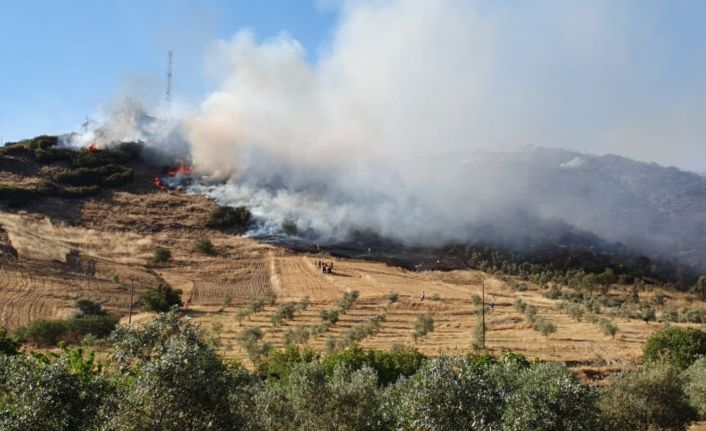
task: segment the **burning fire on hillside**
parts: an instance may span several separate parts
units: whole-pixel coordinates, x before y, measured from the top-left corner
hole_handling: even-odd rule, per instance
[[[88,146],[82,149],[83,152],[88,153],[98,152],[101,151],[101,150],[97,144],[95,143],[93,143]]]
[[[187,186],[191,183],[192,179],[191,177],[193,173],[193,166],[188,164],[180,163],[177,167],[173,167],[167,172],[165,176],[154,178],[153,183],[161,189],[181,189]]]

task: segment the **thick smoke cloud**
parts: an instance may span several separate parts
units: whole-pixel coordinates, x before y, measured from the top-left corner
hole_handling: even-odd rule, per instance
[[[701,154],[706,126],[690,112],[706,100],[701,93],[666,105],[665,94],[684,94],[678,84],[665,79],[658,46],[643,51],[653,41],[649,19],[637,23],[630,4],[610,2],[538,2],[489,6],[481,2],[447,0],[351,1],[344,5],[335,35],[315,65],[307,63],[302,45],[286,34],[260,42],[251,31],[238,33],[230,40],[217,42],[208,56],[208,68],[220,74],[221,86],[203,102],[200,114],[184,122],[195,165],[206,179],[226,181],[225,185],[198,187],[224,202],[248,204],[267,221],[263,230],[273,231],[285,216],[323,237],[340,238],[352,229],[370,229],[408,242],[429,243],[471,239],[490,229],[508,237],[523,236],[530,228],[527,218],[559,219],[619,240],[636,236],[627,223],[611,221],[610,208],[592,208],[589,201],[577,207],[573,198],[559,203],[538,191],[533,169],[569,168],[576,154],[566,154],[551,162],[533,159],[536,153],[525,153],[535,163],[529,166],[506,155],[478,152],[516,150],[529,144],[584,151],[617,153],[670,164],[675,153]],[[659,81],[664,93],[656,94],[651,88]],[[587,207],[589,214],[577,213]]]
[[[567,225],[654,252],[690,251],[706,256],[692,240],[706,235],[698,216],[703,199],[686,213],[684,203],[673,198],[672,182],[699,191],[704,181],[665,170],[655,182],[648,166],[614,158],[597,158],[582,153],[611,153],[703,171],[706,158],[706,123],[697,115],[706,109],[706,86],[684,75],[705,76],[706,60],[678,58],[673,47],[683,42],[663,37],[659,21],[664,3],[603,1],[503,3],[457,0],[343,1],[337,28],[314,64],[307,62],[303,46],[286,33],[263,41],[247,30],[214,44],[206,57],[206,66],[220,84],[191,115],[185,115],[169,137],[127,115],[146,140],[163,146],[176,140],[181,153],[185,142],[200,178],[192,190],[209,194],[223,203],[249,205],[260,222],[258,233],[277,233],[284,218],[294,219],[303,235],[318,239],[343,239],[353,230],[370,230],[408,243],[439,244],[450,241],[488,240],[521,246],[533,243],[533,237],[564,241]],[[575,152],[540,150],[532,146],[564,148]],[[679,195],[686,203],[699,196]]]

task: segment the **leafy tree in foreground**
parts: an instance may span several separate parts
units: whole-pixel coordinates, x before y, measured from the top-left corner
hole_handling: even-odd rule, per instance
[[[681,431],[686,429],[690,422],[697,419],[697,412],[690,406],[682,385],[682,379],[677,369],[668,362],[660,361],[630,371],[615,379],[602,395],[600,405],[605,418],[612,430],[666,430]]]
[[[535,430],[540,431],[583,430],[588,431],[601,429],[601,421],[597,404],[598,400],[598,393],[590,387],[582,385],[569,369],[559,363],[540,363],[521,371],[517,377],[518,385],[516,391],[507,399],[507,407],[503,419],[503,430]]]
[[[91,429],[98,424],[98,415],[104,396],[111,390],[106,380],[94,366],[92,356],[85,360],[80,349],[69,349],[56,359],[40,356],[10,356],[0,355],[0,428],[4,431],[46,430],[50,431]]]
[[[107,411],[106,428],[118,430],[174,430],[237,429],[241,419],[237,417],[235,405],[231,401],[232,391],[239,383],[235,375],[230,373],[213,347],[206,340],[200,329],[172,311],[161,315],[141,329],[119,328],[113,335],[115,349],[114,358],[121,366],[119,372],[114,375],[117,390],[116,394],[110,401],[110,407]]]
[[[685,380],[685,391],[689,399],[690,403],[698,412],[702,419],[706,419],[706,358],[701,358],[695,362],[684,372],[683,376]]]
[[[680,370],[686,369],[696,360],[700,357],[706,355],[706,332],[695,328],[686,328],[666,327],[653,334],[648,340],[644,346],[643,351],[645,360],[651,362],[666,358],[669,362]]]

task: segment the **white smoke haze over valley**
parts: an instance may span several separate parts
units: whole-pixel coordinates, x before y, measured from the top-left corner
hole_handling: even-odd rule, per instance
[[[593,156],[608,153],[702,172],[706,161],[706,84],[695,88],[670,71],[669,44],[660,34],[658,18],[666,4],[600,1],[512,3],[491,8],[483,2],[445,0],[343,1],[336,30],[314,64],[309,63],[301,43],[285,33],[262,41],[249,29],[213,44],[206,56],[206,68],[219,86],[175,126],[141,128],[133,115],[109,128],[108,139],[140,139],[176,154],[189,153],[200,180],[191,188],[225,203],[249,205],[260,222],[257,233],[276,233],[283,218],[293,219],[303,235],[324,240],[344,239],[353,229],[368,230],[406,243],[437,245],[452,241],[494,240],[521,245],[528,235],[562,241],[562,232],[538,233],[549,223],[559,222],[654,253],[677,254],[699,264],[706,255],[706,182],[702,176],[613,156]],[[688,72],[706,77],[706,61],[695,59]],[[73,137],[77,145],[93,140],[96,132]],[[635,7],[643,7],[642,19],[633,19]]]

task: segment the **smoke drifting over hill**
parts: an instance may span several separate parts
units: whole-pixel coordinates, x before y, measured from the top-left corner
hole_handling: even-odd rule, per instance
[[[335,34],[316,64],[307,63],[302,45],[286,34],[260,42],[248,30],[215,44],[207,57],[207,67],[220,78],[220,87],[206,98],[195,115],[183,119],[181,130],[202,181],[194,188],[230,204],[248,204],[263,221],[261,231],[276,231],[283,217],[294,219],[301,231],[322,238],[342,238],[353,229],[368,229],[406,242],[431,244],[482,239],[521,243],[548,220],[563,220],[570,225],[656,252],[694,250],[683,238],[706,233],[691,211],[678,220],[667,217],[653,220],[646,210],[659,214],[676,212],[684,202],[669,210],[659,207],[663,200],[642,201],[651,172],[619,175],[609,181],[581,167],[586,162],[610,161],[572,153],[539,150],[505,153],[532,144],[589,152],[614,152],[645,160],[673,163],[704,155],[706,124],[696,115],[706,107],[706,88],[689,89],[664,77],[659,48],[645,50],[654,40],[652,22],[634,22],[630,3],[601,2],[537,2],[489,8],[481,2],[399,0],[345,2]],[[685,173],[692,194],[683,198],[703,201],[703,183]],[[656,5],[646,5],[647,15],[660,13]],[[664,91],[658,94],[651,90],[658,83]],[[669,184],[658,193],[670,193]]]

